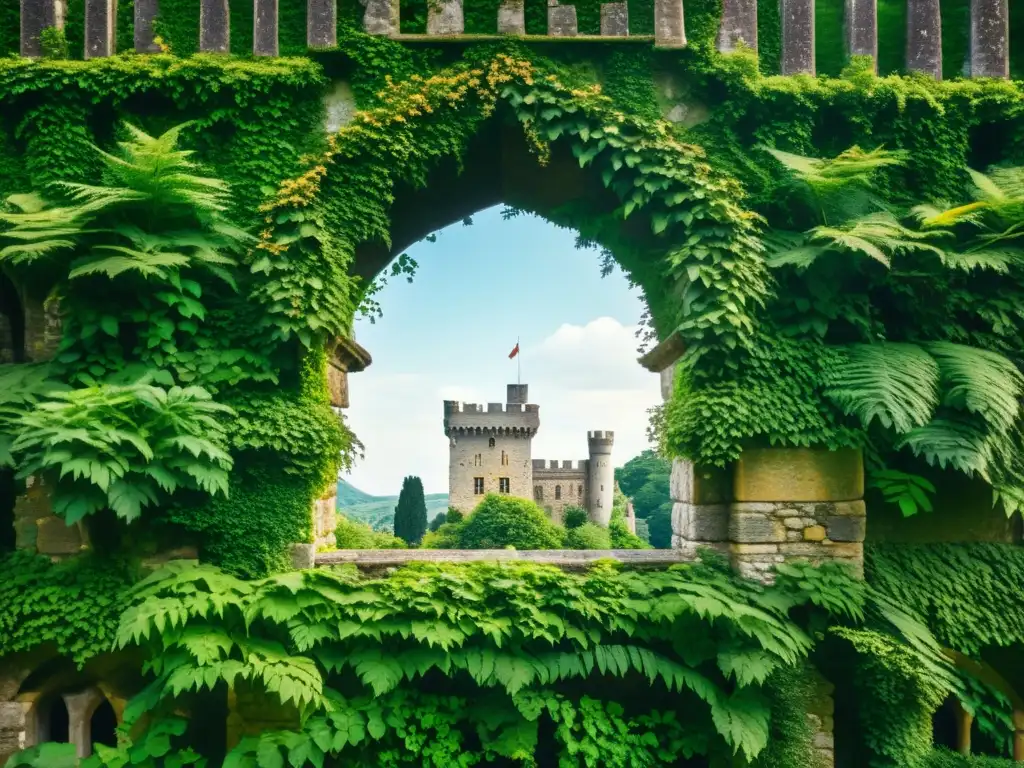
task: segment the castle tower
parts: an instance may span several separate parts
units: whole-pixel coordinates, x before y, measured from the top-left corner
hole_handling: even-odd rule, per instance
[[[489,492],[532,499],[532,439],[539,428],[539,406],[527,403],[528,384],[509,384],[507,391],[507,404],[489,403],[485,405],[444,400],[444,430],[450,445],[449,470],[449,505],[468,515]]]
[[[588,501],[587,508],[591,521],[603,526],[609,525],[612,508],[614,487],[614,469],[611,457],[614,435],[612,431],[593,431],[588,433],[589,460],[588,465]]]

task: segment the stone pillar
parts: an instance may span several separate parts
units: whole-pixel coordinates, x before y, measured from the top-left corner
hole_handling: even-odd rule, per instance
[[[758,46],[757,21],[757,0],[723,0],[721,18],[717,43],[718,51],[725,53],[732,53],[741,42],[747,47],[756,51]]]
[[[768,583],[773,579],[771,571],[775,564],[795,559],[804,559],[812,562],[837,561],[849,563],[857,576],[863,576],[863,544],[866,523],[863,462],[861,451],[850,449],[834,451],[800,448],[771,448],[745,450],[733,470],[733,500],[729,515],[729,534],[733,564],[742,575]]]
[[[364,15],[364,31],[369,34],[390,36],[399,33],[399,5],[398,0],[367,0]]]
[[[972,714],[966,711],[959,699],[954,697],[954,705],[956,718],[957,742],[957,751],[961,754],[966,756],[971,754],[971,732],[974,718]]]
[[[85,41],[84,54],[86,59],[107,57],[116,54],[116,0],[85,0]]]
[[[96,709],[104,699],[103,695],[93,687],[82,692],[73,694],[66,694],[62,696],[68,713],[69,721],[69,743],[74,744],[79,758],[89,757],[92,752],[91,725],[91,718]]]
[[[783,75],[805,74],[815,75],[815,0],[780,0],[780,9],[782,32],[782,44],[781,71]]]
[[[200,52],[207,53],[230,53],[230,17],[228,0],[201,0],[200,13],[200,35],[199,44]]]
[[[309,48],[332,48],[337,46],[336,20],[337,16],[337,0],[308,0],[307,7],[307,44]]]
[[[1013,759],[1018,762],[1024,762],[1024,711],[1017,709],[1013,713],[1014,734],[1013,741]]]
[[[44,30],[51,27],[57,27],[63,29],[64,19],[62,0],[20,0],[20,52],[23,57],[38,57],[42,55],[42,48],[41,35]]]
[[[669,48],[685,47],[687,43],[686,39],[683,0],[655,0],[654,10],[655,16],[655,46]]]
[[[315,539],[315,548],[326,547],[332,547],[336,545],[335,531],[337,524],[337,506],[337,485],[332,485],[321,498],[315,501],[313,505],[313,527]]]
[[[1009,78],[1009,19],[1008,0],[971,0],[970,45],[970,77],[986,77]]]
[[[428,3],[427,34],[440,36],[453,35],[461,35],[464,31],[463,0],[432,0]]]
[[[497,28],[498,34],[525,35],[525,13],[523,0],[502,0],[498,9]]]
[[[907,0],[907,22],[906,65],[908,70],[925,73],[940,81],[942,76],[941,21],[940,0]]]
[[[624,2],[602,3],[600,19],[602,36],[629,36],[628,13],[628,4]]]
[[[154,41],[155,34],[153,24],[159,13],[159,0],[134,0],[134,46],[137,53],[160,53],[160,48]]]
[[[254,0],[253,27],[253,55],[258,56],[266,56],[277,57],[279,52],[278,31],[278,21],[279,17],[278,0]]]
[[[557,0],[548,0],[548,35],[554,37],[568,37],[577,36],[578,30],[576,8],[572,5],[559,5]]]
[[[871,56],[874,63],[874,68],[877,73],[878,39],[877,6],[877,0],[845,0],[845,7],[844,26],[846,51],[849,56]]]

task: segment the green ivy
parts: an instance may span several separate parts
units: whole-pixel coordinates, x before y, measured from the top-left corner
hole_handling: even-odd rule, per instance
[[[51,645],[55,651],[81,665],[98,654],[110,651],[123,605],[122,599],[132,581],[130,569],[126,564],[104,558],[85,556],[55,564],[47,558],[23,550],[0,557],[0,569],[5,575],[0,586],[0,659],[16,653],[38,650],[42,646]]]

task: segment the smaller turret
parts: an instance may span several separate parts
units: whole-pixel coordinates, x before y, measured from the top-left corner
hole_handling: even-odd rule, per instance
[[[589,458],[588,467],[588,502],[587,506],[590,519],[598,524],[606,527],[609,523],[612,509],[615,480],[611,456],[614,439],[614,433],[610,431],[590,431],[588,435]]]

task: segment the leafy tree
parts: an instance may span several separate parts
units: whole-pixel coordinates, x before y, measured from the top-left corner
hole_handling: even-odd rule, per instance
[[[340,515],[335,531],[336,547],[340,549],[403,549],[407,546],[405,541],[388,533],[374,531],[369,525]]]
[[[423,545],[430,548],[488,549],[510,547],[523,550],[542,549],[555,549],[563,546],[564,530],[550,521],[544,511],[530,500],[489,493],[467,518],[461,523],[447,523]]]
[[[565,543],[568,549],[595,550],[612,549],[611,537],[608,529],[591,522],[587,522],[567,530]]]
[[[419,477],[407,476],[404,480],[395,511],[394,527],[395,535],[410,544],[416,544],[420,542],[427,530],[427,514],[425,498],[422,482]]]
[[[566,529],[574,529],[587,523],[589,519],[588,513],[584,508],[574,505],[564,507],[563,516],[564,525]]]
[[[437,514],[431,521],[429,525],[429,532],[436,532],[441,526],[447,522],[447,514],[442,512]]]
[[[636,517],[641,520],[646,520],[650,533],[650,544],[657,548],[670,548],[672,535],[671,526],[671,515],[672,507],[669,484],[671,472],[671,462],[651,450],[646,450],[615,470],[615,479],[623,494],[632,500]]]

